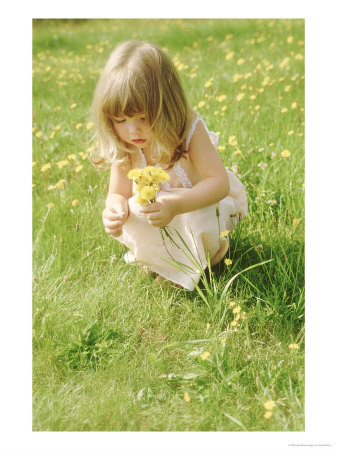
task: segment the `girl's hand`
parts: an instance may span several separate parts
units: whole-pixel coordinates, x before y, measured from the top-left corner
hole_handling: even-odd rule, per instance
[[[140,208],[140,212],[146,214],[149,223],[156,227],[163,227],[167,225],[172,221],[175,216],[174,199],[170,196],[162,196],[157,199],[155,203],[151,203],[147,205]]]
[[[119,210],[118,208],[110,206],[109,208],[105,208],[102,214],[102,218],[106,233],[114,237],[119,237],[122,233],[122,228],[128,216],[127,211]]]

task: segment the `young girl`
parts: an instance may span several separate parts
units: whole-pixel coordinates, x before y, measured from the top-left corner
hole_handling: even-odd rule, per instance
[[[207,252],[212,266],[220,261],[228,251],[228,234],[247,213],[247,203],[245,190],[242,184],[230,171],[226,170],[216,150],[218,135],[208,130],[203,120],[189,107],[176,70],[165,52],[154,45],[145,42],[129,41],[118,45],[111,55],[96,87],[93,104],[93,109],[99,148],[99,157],[93,162],[101,167],[102,163],[108,163],[111,167],[110,185],[105,208],[102,215],[105,231],[130,249],[125,256],[126,262],[145,266],[162,277],[188,289],[193,290],[200,277],[200,270],[207,266]],[[138,205],[134,182],[127,177],[129,171],[134,168],[144,168],[150,165],[164,168],[170,175],[169,181],[162,184],[155,202],[144,206]],[[165,227],[173,233],[175,245],[167,237],[164,243],[161,227]],[[201,267],[197,268],[193,261],[198,261]],[[190,250],[186,251],[185,243]]]

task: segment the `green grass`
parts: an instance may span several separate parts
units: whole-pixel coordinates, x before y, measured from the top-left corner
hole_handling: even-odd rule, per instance
[[[304,50],[304,22],[300,20],[129,20],[36,21],[33,25],[33,351],[33,429],[57,431],[304,431]],[[121,257],[126,250],[104,233],[101,216],[108,185],[108,172],[97,173],[87,160],[88,150],[94,145],[89,111],[96,82],[111,51],[119,41],[132,38],[150,41],[165,48],[176,63],[191,105],[197,108],[211,130],[220,132],[219,151],[226,166],[237,173],[247,189],[250,215],[232,234],[229,257],[234,263],[227,268],[223,263],[214,270],[211,292],[200,284],[201,292],[190,292],[156,284],[151,275],[140,275],[136,268],[126,265]],[[237,326],[231,325],[234,319],[232,301],[246,312],[246,320],[239,319]],[[273,260],[240,274],[223,295],[224,287],[235,274],[266,260]],[[264,402],[275,401],[272,417],[265,418]],[[230,145],[229,138],[234,135],[238,144]],[[290,151],[290,157],[282,157],[282,150]],[[59,168],[57,163],[65,160],[69,163]],[[227,95],[226,100],[218,101],[219,95]],[[211,86],[203,86],[213,76]],[[295,343],[299,349],[288,348]]]

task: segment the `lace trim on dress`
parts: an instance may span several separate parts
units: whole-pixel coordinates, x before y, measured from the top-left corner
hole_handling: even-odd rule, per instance
[[[174,166],[174,171],[182,185],[182,187],[187,188],[191,188],[192,186],[192,184],[187,175],[185,171],[181,166],[180,162],[178,161]]]
[[[187,137],[186,142],[186,146],[188,150],[190,143],[190,142],[196,127],[198,121],[201,121],[205,124],[200,117],[197,117],[192,124]],[[207,130],[207,127],[206,128]]]

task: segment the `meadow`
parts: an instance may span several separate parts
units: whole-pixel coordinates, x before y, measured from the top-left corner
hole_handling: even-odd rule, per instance
[[[92,20],[34,20],[33,25],[33,343],[33,431],[304,431],[304,123],[304,20],[283,19],[180,19],[138,19]],[[190,103],[219,137],[218,151],[224,163],[246,185],[250,214],[231,235],[227,261],[206,272],[197,290],[192,292],[154,282],[154,277],[126,264],[122,258],[126,250],[104,232],[101,216],[107,191],[109,172],[95,170],[87,157],[96,146],[90,108],[96,83],[110,53],[118,42],[128,39],[146,40],[165,48],[176,65]]]

